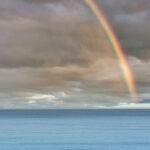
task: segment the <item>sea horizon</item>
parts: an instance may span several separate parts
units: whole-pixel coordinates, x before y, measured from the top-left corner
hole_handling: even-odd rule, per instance
[[[40,149],[49,150],[49,149],[56,150],[100,150],[98,149],[107,150],[120,150],[124,149],[133,150],[133,149],[140,150],[150,150],[150,134],[149,136],[150,129],[150,110],[146,109],[120,109],[122,110],[116,109],[87,109],[66,110],[50,109],[46,110],[41,109],[39,110],[35,109],[17,110],[12,110],[0,110],[0,147],[4,150],[42,150]]]
[[[131,115],[129,116],[136,115],[149,115],[150,113],[150,109],[128,109],[124,108],[122,109],[0,109],[0,116],[5,115],[12,115],[10,116],[16,115],[20,115],[25,114],[23,115],[28,115],[32,114],[34,116],[39,115],[43,115],[49,116],[54,115],[59,116],[70,116],[74,115],[83,116],[83,117],[87,115],[93,116],[104,115],[109,115],[113,116],[120,115]]]

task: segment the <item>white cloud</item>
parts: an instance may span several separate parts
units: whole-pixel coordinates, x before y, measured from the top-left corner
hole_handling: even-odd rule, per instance
[[[150,103],[127,103],[123,102],[125,103],[120,103],[117,105],[110,106],[112,105],[108,106],[98,105],[94,105],[93,108],[102,109],[150,109]]]
[[[37,94],[33,95],[25,98],[28,100],[32,100],[30,101],[35,100],[45,100],[52,101],[56,99],[57,98],[53,95],[47,94],[48,95],[44,94]]]
[[[60,93],[61,97],[65,97],[64,98],[69,96],[64,92],[62,92]]]
[[[141,103],[143,104],[139,103],[126,103],[122,104],[122,103],[118,105],[111,108],[124,109],[149,109],[150,107],[150,103]]]
[[[35,101],[31,100],[27,102],[30,104],[33,104],[37,102]]]

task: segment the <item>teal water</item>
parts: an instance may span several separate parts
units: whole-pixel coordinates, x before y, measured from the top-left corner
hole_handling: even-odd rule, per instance
[[[150,110],[4,110],[0,110],[0,150],[127,150],[150,150]]]

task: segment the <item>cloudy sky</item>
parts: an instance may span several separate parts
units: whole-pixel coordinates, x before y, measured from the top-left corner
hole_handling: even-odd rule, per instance
[[[103,29],[98,22],[95,16],[86,4],[84,0],[0,0],[0,109],[7,109],[26,108],[30,109],[45,108],[95,108],[116,107],[114,108],[135,107],[150,108],[148,101],[150,98],[150,14],[150,0],[136,0],[132,1],[128,0],[95,0],[102,10],[109,21],[123,47],[125,53],[128,59],[135,77],[136,85],[140,102],[136,105],[131,98],[125,83],[118,61],[110,43]]]

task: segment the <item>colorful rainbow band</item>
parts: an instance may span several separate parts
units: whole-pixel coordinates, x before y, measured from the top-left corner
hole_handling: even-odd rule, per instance
[[[126,57],[123,51],[122,47],[117,38],[113,30],[109,24],[106,18],[103,14],[99,7],[96,4],[94,0],[85,0],[88,5],[94,13],[96,16],[99,22],[102,26],[108,38],[112,45],[114,51],[117,56],[118,59],[124,76],[124,78],[126,82],[126,84],[131,95],[132,99],[137,101],[138,99],[136,89],[134,78],[131,70]]]

